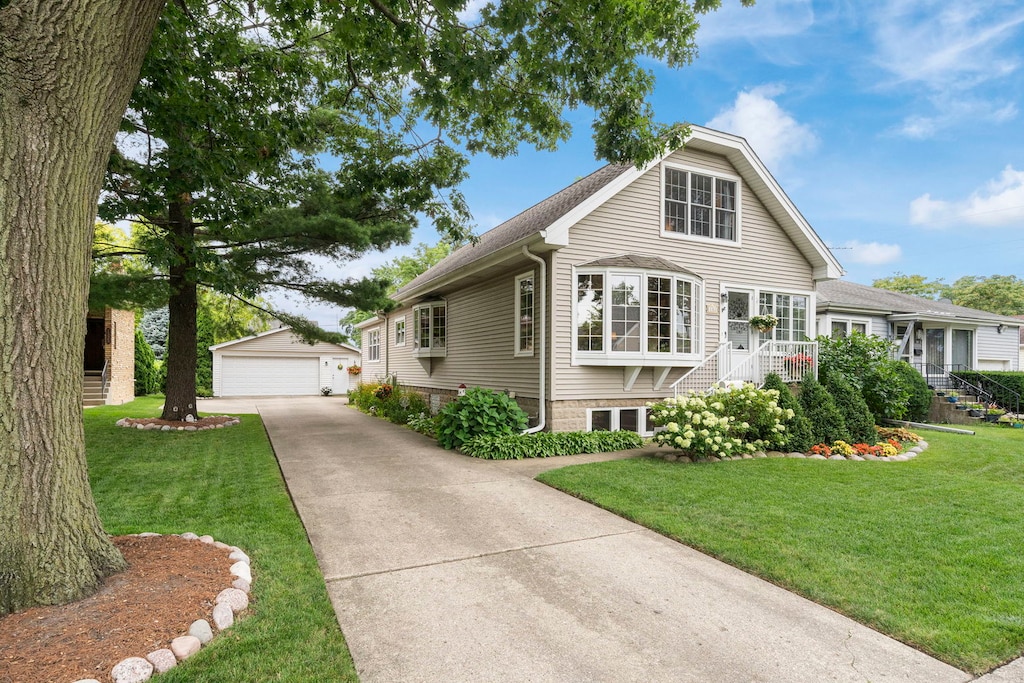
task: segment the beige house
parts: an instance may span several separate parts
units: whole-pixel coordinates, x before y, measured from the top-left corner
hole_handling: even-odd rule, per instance
[[[133,400],[135,375],[134,364],[135,317],[133,311],[108,308],[101,311],[91,311],[87,314],[84,362],[83,402],[85,406],[108,405],[117,405]]]
[[[742,137],[694,126],[684,149],[674,151],[640,169],[609,164],[481,236],[477,243],[460,249],[396,293],[397,309],[361,324],[364,379],[388,378],[428,395],[435,409],[462,386],[483,386],[511,393],[539,427],[556,431],[622,428],[650,434],[643,405],[685,388],[705,388],[721,381],[746,379],[799,353],[814,354],[816,284],[842,275],[842,268]],[[779,319],[775,328],[761,332],[752,326],[751,317],[768,313]]]

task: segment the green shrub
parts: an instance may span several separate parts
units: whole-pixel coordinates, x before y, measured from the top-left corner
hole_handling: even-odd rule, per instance
[[[786,446],[789,450],[806,453],[816,443],[813,439],[811,423],[807,418],[799,401],[789,388],[782,380],[780,376],[771,372],[766,378],[762,389],[779,391],[778,405],[785,410],[792,410],[794,415],[787,423],[787,439]]]
[[[750,383],[738,389],[719,388],[707,395],[694,392],[688,395],[650,404],[652,423],[665,429],[654,434],[653,442],[684,451],[698,458],[730,456],[741,453],[773,449],[783,446],[787,441],[788,422],[795,417],[795,412],[778,406],[778,390],[759,390]]]
[[[427,403],[419,393],[397,386],[393,387],[388,384],[366,383],[361,382],[349,391],[349,402],[364,412],[386,419],[394,423],[402,425],[406,424],[411,417],[427,412]]]
[[[214,323],[208,310],[204,307],[200,307],[197,313],[196,321],[197,327],[196,331],[197,349],[196,374],[196,394],[200,397],[212,397],[212,354],[209,347],[215,344],[214,329]]]
[[[411,415],[408,419],[406,424],[413,430],[432,438],[436,438],[436,417],[432,416],[426,410],[419,413]]]
[[[994,371],[979,372],[975,371],[959,371],[955,373],[975,385],[979,386],[992,393],[994,402],[1003,408],[1012,411],[1017,410],[1018,396],[1021,400],[1020,409],[1024,411],[1024,372]]]
[[[824,372],[838,372],[863,396],[876,421],[886,418],[901,419],[907,414],[911,388],[899,366],[902,362],[891,359],[893,342],[882,337],[856,333],[844,338],[818,337],[820,370]]]
[[[135,366],[134,370],[135,380],[135,396],[143,396],[157,393],[160,387],[159,380],[159,371],[156,365],[156,358],[153,350],[146,340],[141,329],[137,327],[135,331]]]
[[[913,421],[923,421],[927,419],[933,396],[933,392],[928,386],[927,382],[923,376],[909,364],[905,362],[898,362],[894,368],[909,389],[909,394],[906,413],[902,419]]]
[[[877,438],[874,419],[862,394],[851,385],[842,374],[833,370],[822,370],[821,383],[831,395],[843,419],[852,443],[866,443],[873,444]]]
[[[643,445],[643,438],[635,432],[626,431],[575,432],[555,433],[546,432],[497,436],[479,436],[466,441],[460,450],[470,456],[484,459],[501,460],[550,457],[588,453],[610,452],[637,448]]]
[[[808,373],[801,384],[800,403],[805,415],[811,424],[813,442],[830,444],[840,440],[848,442],[851,440],[842,414],[837,407],[830,393],[814,378],[812,373]]]
[[[448,403],[438,415],[436,432],[439,444],[446,449],[461,448],[464,443],[475,437],[513,435],[523,431],[528,423],[528,416],[514,401],[505,394],[480,387],[474,387],[467,390],[464,395]]]

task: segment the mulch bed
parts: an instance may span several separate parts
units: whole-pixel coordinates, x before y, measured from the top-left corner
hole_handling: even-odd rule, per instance
[[[200,541],[165,535],[149,537],[125,536],[112,539],[130,565],[127,570],[108,578],[94,595],[69,605],[33,608],[0,618],[0,683],[20,683],[26,681],[72,682],[86,677],[110,682],[110,671],[120,661],[131,656],[144,657],[154,650],[167,647],[175,637],[187,634],[190,624],[197,619],[210,619],[215,597],[233,581],[227,551]]]

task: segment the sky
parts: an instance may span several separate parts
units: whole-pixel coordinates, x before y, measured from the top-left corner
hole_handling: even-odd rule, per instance
[[[745,137],[791,199],[843,265],[848,280],[865,284],[899,272],[952,282],[965,275],[1024,275],[1024,37],[1024,0],[959,2],[924,0],[759,0],[755,7],[742,7],[739,0],[723,0],[723,9],[702,18],[697,40],[701,52],[692,64],[675,71],[653,61],[644,65],[656,75],[657,85],[651,100],[659,121],[700,124]],[[568,112],[575,136],[553,153],[523,147],[514,158],[472,157],[463,189],[481,234],[603,165],[594,158],[589,112]],[[425,222],[415,231],[412,245],[366,256],[337,270],[352,278],[367,275],[373,267],[411,251],[417,242],[435,243],[439,235]],[[295,301],[285,307],[335,330],[342,311]]]

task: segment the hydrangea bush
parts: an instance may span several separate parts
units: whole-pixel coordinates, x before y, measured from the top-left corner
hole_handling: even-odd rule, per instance
[[[723,457],[763,450],[784,447],[787,441],[786,422],[794,417],[793,411],[778,406],[778,390],[758,390],[754,385],[748,384],[738,388],[719,388],[708,394],[693,392],[687,395],[651,404],[652,420],[656,427],[664,427],[652,437],[655,443],[684,451],[696,458]]]

